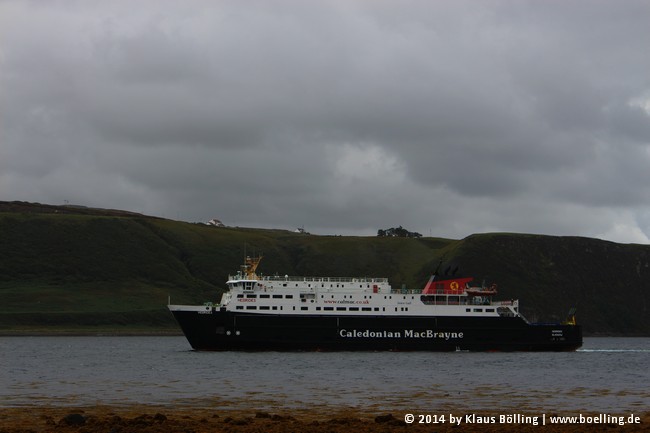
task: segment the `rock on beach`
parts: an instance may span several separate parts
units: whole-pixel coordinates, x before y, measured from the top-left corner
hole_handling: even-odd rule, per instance
[[[301,432],[326,433],[369,432],[436,433],[489,432],[560,432],[564,433],[587,432],[650,432],[650,413],[640,414],[642,423],[622,426],[610,424],[590,425],[551,425],[541,426],[514,424],[492,424],[462,425],[405,423],[403,414],[383,413],[372,415],[362,414],[350,409],[342,409],[334,413],[325,414],[317,409],[291,412],[287,410],[278,413],[257,409],[249,411],[231,410],[137,406],[121,407],[88,407],[76,409],[38,406],[29,408],[0,408],[0,433],[111,433],[185,433],[189,432],[232,433],[257,433],[261,432],[276,433]]]

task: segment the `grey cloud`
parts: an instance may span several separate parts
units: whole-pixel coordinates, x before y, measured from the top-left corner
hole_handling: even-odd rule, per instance
[[[650,129],[647,39],[650,8],[644,0],[614,4],[608,1],[530,2],[477,1],[443,2],[277,1],[269,2],[146,2],[72,3],[0,2],[0,123],[0,193],[3,198],[49,202],[65,199],[192,220],[218,218],[242,225],[305,227],[312,231],[373,234],[377,228],[398,224],[426,234],[461,237],[475,231],[493,230],[617,236],[643,240],[649,195]]]

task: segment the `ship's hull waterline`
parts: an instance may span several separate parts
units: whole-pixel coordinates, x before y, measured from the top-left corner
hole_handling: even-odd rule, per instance
[[[221,310],[217,306],[198,311],[170,305],[170,309],[193,349],[204,351],[256,351],[260,350],[273,351],[574,351],[582,345],[581,326],[564,324],[530,324],[520,317],[477,317],[348,315],[251,314]]]

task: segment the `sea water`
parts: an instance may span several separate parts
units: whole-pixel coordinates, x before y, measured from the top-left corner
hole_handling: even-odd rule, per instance
[[[583,347],[576,352],[561,353],[379,352],[194,352],[183,337],[108,337],[0,337],[0,403],[2,407],[40,405],[63,406],[114,405],[142,404],[218,408],[282,410],[331,407],[373,411],[435,413],[443,411],[502,412],[558,412],[575,411],[619,414],[645,412],[650,406],[650,338],[585,338]]]

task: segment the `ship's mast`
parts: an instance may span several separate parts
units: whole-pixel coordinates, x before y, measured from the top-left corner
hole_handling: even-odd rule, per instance
[[[245,279],[250,280],[254,280],[258,278],[256,274],[256,270],[259,264],[263,257],[264,256],[260,256],[252,258],[248,256],[245,257],[245,261],[241,268],[242,273]]]

